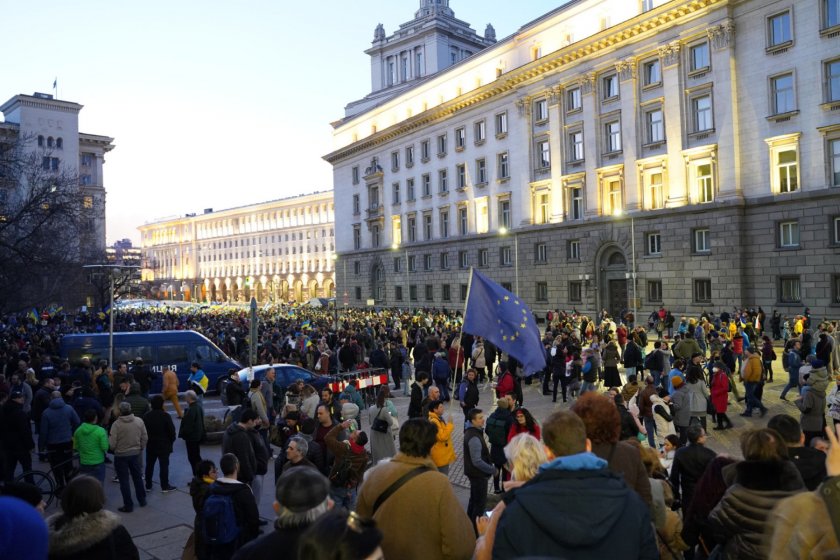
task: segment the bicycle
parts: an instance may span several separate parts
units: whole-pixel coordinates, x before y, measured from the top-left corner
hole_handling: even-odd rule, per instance
[[[66,475],[67,482],[79,474],[79,468],[77,462],[79,454],[74,452],[70,458],[54,466],[47,471],[32,469],[23,473],[14,479],[15,482],[25,482],[35,485],[39,490],[43,500],[46,505],[45,509],[50,508],[57,495],[57,485],[53,475],[53,471],[66,465],[71,462],[72,467]]]

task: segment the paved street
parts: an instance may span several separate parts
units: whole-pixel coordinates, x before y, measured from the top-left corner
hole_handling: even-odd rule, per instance
[[[188,489],[190,478],[184,443],[178,439],[170,464],[171,483],[179,490],[165,495],[160,492],[157,477],[146,508],[136,508],[132,514],[121,514],[125,524],[141,551],[141,559],[170,560],[180,558],[182,548],[191,530],[194,515]],[[710,430],[708,446],[720,453],[740,456],[738,437],[745,427],[763,426],[772,415],[786,412],[798,418],[798,412],[792,402],[781,402],[778,397],[784,384],[778,380],[783,376],[776,374],[776,382],[766,385],[764,402],[770,411],[765,420],[756,415],[752,420],[736,416],[744,410],[742,404],[731,404],[730,415],[737,429],[719,432]],[[571,404],[551,403],[551,397],[541,395],[541,385],[523,385],[525,405],[539,421],[558,407],[567,407]],[[463,473],[462,460],[463,430],[456,430],[454,438],[459,460],[451,467],[450,476],[455,492],[465,508],[469,496],[468,482]],[[113,469],[109,469],[106,485],[107,507],[115,512],[122,503],[118,484],[112,483]],[[267,519],[272,519],[273,486],[267,481],[260,495],[260,512]],[[409,400],[400,390],[394,399],[401,420],[405,418]],[[492,390],[488,383],[481,391],[480,407],[487,412],[493,400]],[[221,454],[221,445],[209,445],[202,448],[202,456],[217,462]],[[217,414],[223,410],[218,399],[208,398],[206,402],[207,414]],[[453,403],[446,411],[451,411],[459,425],[464,424],[460,407]],[[362,420],[362,428],[368,431],[370,423],[365,413]],[[273,477],[273,465],[269,465],[268,481]],[[49,513],[56,512],[55,504]],[[780,361],[775,364],[780,370]]]

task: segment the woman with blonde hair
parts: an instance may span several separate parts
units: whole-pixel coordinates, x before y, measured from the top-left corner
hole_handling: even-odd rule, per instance
[[[511,479],[503,483],[504,490],[508,491],[523,485],[537,475],[540,466],[548,462],[548,458],[542,442],[526,432],[513,437],[504,449],[511,475]],[[476,520],[477,529],[479,534],[474,555],[475,560],[491,560],[495,537],[495,532],[499,521],[506,506],[502,499],[489,515],[480,517]]]

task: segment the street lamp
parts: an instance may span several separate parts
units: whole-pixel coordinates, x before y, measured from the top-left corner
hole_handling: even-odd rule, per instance
[[[335,326],[336,338],[338,335],[339,330],[339,326],[338,305],[337,298],[338,292],[337,285],[334,282],[333,299]],[[334,262],[333,269],[333,274],[337,279],[336,269],[336,265],[338,261],[338,257],[337,253],[333,253],[331,258]],[[346,282],[346,276],[345,279]]]
[[[409,317],[411,314],[411,298],[409,280],[409,271],[408,252],[407,247],[404,247],[405,265],[404,275],[405,293],[404,297],[406,298]],[[394,251],[399,251],[401,245],[395,243],[390,247]]]
[[[131,270],[140,269],[140,266],[128,265],[95,264],[93,265],[84,265],[83,268],[90,269],[109,270],[109,291],[110,295],[109,308],[109,357],[108,359],[109,367],[113,368],[113,347],[114,316],[116,312],[114,304],[114,270]]]
[[[634,325],[637,318],[637,304],[636,281],[637,277],[636,264],[635,237],[634,216],[630,214],[631,232],[631,261],[632,271],[631,275],[632,281],[632,303],[633,319]],[[623,210],[619,208],[612,213],[616,217],[621,217],[623,214]],[[627,279],[627,274],[624,275]]]
[[[520,295],[519,288],[519,278],[518,255],[518,237],[516,232],[512,232],[506,227],[502,226],[499,230],[499,234],[502,236],[506,236],[511,233],[514,241],[515,249],[514,257],[515,275],[515,292],[517,296]]]

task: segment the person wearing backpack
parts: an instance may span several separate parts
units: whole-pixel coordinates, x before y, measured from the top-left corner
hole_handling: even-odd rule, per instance
[[[497,407],[486,420],[485,429],[490,446],[490,452],[491,460],[495,468],[495,472],[493,476],[494,493],[499,494],[503,493],[501,485],[503,470],[507,462],[504,452],[504,448],[507,443],[507,435],[513,422],[513,418],[511,412],[511,402],[508,398],[497,399]]]
[[[238,549],[258,536],[259,532],[259,514],[255,498],[249,486],[238,480],[239,461],[233,453],[226,453],[220,458],[219,467],[223,475],[210,485],[200,513],[201,543],[204,549],[198,556],[207,560],[230,560]]]
[[[368,442],[368,435],[362,431],[349,431],[348,441],[338,441],[339,434],[344,430],[350,430],[352,423],[351,419],[338,424],[334,425],[325,436],[325,443],[329,451],[336,457],[329,475],[330,483],[330,496],[334,502],[336,507],[342,507],[352,512],[356,505],[358,486],[361,482],[369,460],[365,446]]]

